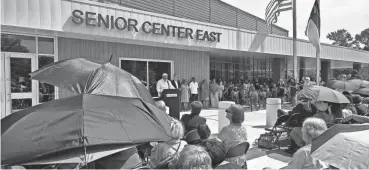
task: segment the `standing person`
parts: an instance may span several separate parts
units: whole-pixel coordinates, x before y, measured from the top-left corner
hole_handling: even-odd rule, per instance
[[[180,89],[181,85],[179,80],[178,79],[178,75],[176,74],[174,74],[173,79],[171,82],[174,88],[176,89]]]
[[[240,93],[241,106],[242,105],[247,105],[247,100],[248,94],[246,82],[241,86]]]
[[[231,93],[231,97],[233,101],[237,104],[239,104],[239,90],[237,86],[234,86],[234,87]]]
[[[189,85],[191,94],[191,102],[199,100],[198,99],[198,89],[199,87],[197,82],[196,81],[195,77],[192,77],[191,81]]]
[[[283,107],[284,101],[285,91],[285,87],[284,83],[282,79],[281,78],[277,85],[278,90],[277,95],[277,97],[281,99],[281,104]]]
[[[214,78],[212,82],[210,85],[210,97],[211,107],[214,108],[218,108],[219,101],[218,88],[219,88],[217,82],[216,84],[216,80]]]
[[[208,86],[210,86],[208,81],[205,78],[201,84],[201,93],[200,97],[203,104],[204,108],[208,108],[209,104],[209,103],[210,87]]]
[[[189,110],[188,109],[188,105],[190,96],[190,90],[189,85],[188,85],[186,80],[183,80],[180,90],[181,92],[181,102],[183,105],[185,111]]]
[[[312,86],[312,82],[310,81],[310,77],[305,77],[303,83],[303,89],[306,89],[311,87]]]
[[[156,86],[158,94],[158,97],[161,97],[161,95],[163,91],[163,90],[168,89],[174,89],[173,85],[171,83],[168,79],[168,75],[167,73],[163,73],[162,77],[163,78],[158,81]]]
[[[255,109],[258,110],[260,109],[257,107],[257,106],[259,98],[258,93],[255,89],[254,87],[250,87],[250,107],[251,111],[253,111],[252,107],[255,106]]]
[[[219,101],[222,101],[223,99],[223,92],[225,88],[223,83],[222,80],[220,80],[218,88]]]
[[[259,94],[259,109],[262,105],[266,110],[266,101],[267,97],[266,90],[267,87],[261,86],[261,88]]]
[[[277,97],[277,93],[278,89],[276,85],[276,84],[273,83],[272,85],[271,92],[272,98],[276,98]]]
[[[293,78],[291,78],[289,82],[290,91],[291,99],[291,104],[293,108],[295,106],[297,101],[296,97],[297,91],[297,87],[296,80]]]

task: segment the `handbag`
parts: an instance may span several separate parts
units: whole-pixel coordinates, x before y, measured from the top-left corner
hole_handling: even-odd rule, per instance
[[[274,142],[276,137],[271,133],[263,133],[265,134],[261,134],[259,138],[257,140],[257,144],[259,148],[272,149],[273,149],[274,145]]]

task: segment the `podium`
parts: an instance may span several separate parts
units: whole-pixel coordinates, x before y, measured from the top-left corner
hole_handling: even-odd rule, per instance
[[[166,105],[167,106],[169,107],[169,115],[174,118],[179,119],[180,117],[180,91],[177,89],[164,89],[162,93],[162,98]]]

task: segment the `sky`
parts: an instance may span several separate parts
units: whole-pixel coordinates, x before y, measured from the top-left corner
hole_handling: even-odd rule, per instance
[[[353,37],[364,29],[369,28],[369,0],[320,0],[321,7],[321,42],[326,43],[331,43],[331,41],[326,38],[326,35],[331,32],[340,29],[345,29],[349,31]],[[265,9],[268,4],[271,0],[221,0],[223,1],[261,18],[265,20]],[[315,0],[297,0],[297,37],[300,39],[307,39],[304,33],[309,16]],[[289,36],[292,37],[292,30],[293,26],[292,21],[292,11],[281,12],[276,25],[289,30]]]

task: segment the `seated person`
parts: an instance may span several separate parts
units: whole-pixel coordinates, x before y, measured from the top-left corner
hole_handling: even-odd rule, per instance
[[[171,129],[171,136],[172,140],[156,144],[153,148],[152,148],[149,162],[149,166],[152,168],[157,168],[161,169],[166,168],[167,164],[168,164],[170,159],[176,154],[182,151],[185,146],[187,143],[186,142],[181,140],[183,138],[184,134],[184,128],[181,122],[175,119],[172,120]]]
[[[300,121],[294,126],[300,127],[302,126],[302,122],[308,117],[310,117],[314,115],[317,111],[317,110],[314,104],[313,105],[311,99],[303,97],[302,97],[298,99],[298,103],[299,102],[292,110],[293,111],[285,112],[284,110],[280,109],[277,110],[278,116],[279,117],[282,115],[290,115],[290,116],[296,113],[299,113],[301,117],[299,119]]]
[[[336,119],[338,118],[342,118],[342,116],[341,105],[319,101],[314,103],[318,111],[317,112],[313,117],[319,118],[324,120],[325,121],[327,125],[332,126],[336,123]],[[291,140],[292,138],[291,149],[290,147],[286,152],[293,153],[299,148],[306,145],[302,137],[302,128],[300,127],[295,127],[291,130],[290,135]]]
[[[307,145],[301,148],[293,155],[292,159],[288,164],[288,165],[280,169],[321,169],[327,166],[318,161],[313,159],[310,155],[312,141],[327,130],[327,126],[324,120],[317,118],[309,118],[304,121],[303,125],[302,130],[303,139]]]
[[[161,101],[157,101],[156,104],[158,108],[168,114],[169,114],[169,110],[167,110],[167,107],[164,101],[160,100]]]
[[[353,98],[353,103],[358,115],[362,115],[363,116],[367,114],[368,114],[368,106],[364,104],[362,104],[362,97],[358,95],[355,95],[351,98]]]
[[[210,136],[211,132],[210,129],[207,124],[202,124],[198,126],[197,129],[198,133],[200,137],[201,142],[202,141],[207,140]]]
[[[241,124],[244,122],[244,108],[239,105],[232,105],[225,111],[227,112],[226,117],[230,122],[230,124],[222,129],[218,136],[218,137],[224,144],[226,149],[228,150],[233,147],[239,144],[247,141],[247,137],[246,126]],[[245,164],[246,160],[246,155],[243,155],[238,157],[232,158],[227,158],[227,161],[238,165],[242,167]]]
[[[182,116],[181,121],[183,122],[185,129],[186,133],[192,130],[197,129],[198,125],[207,123],[206,122],[206,119],[200,116],[199,116],[201,111],[203,107],[202,103],[199,101],[195,101],[191,103],[191,112],[190,114],[186,114]]]
[[[227,153],[227,151],[222,142],[214,138],[215,139],[210,139],[206,140],[201,143],[201,146],[203,146],[210,156],[212,161],[212,167],[215,169],[242,169],[242,167],[231,163],[227,161],[225,161],[225,157]]]
[[[169,168],[172,169],[212,169],[212,161],[209,155],[203,147],[194,145],[187,145],[179,154],[179,155],[174,158],[174,160],[169,163]]]

